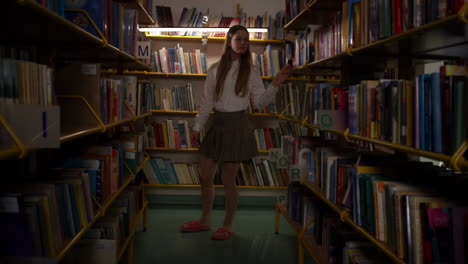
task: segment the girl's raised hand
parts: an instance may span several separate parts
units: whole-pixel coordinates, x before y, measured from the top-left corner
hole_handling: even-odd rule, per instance
[[[273,81],[272,84],[277,87],[278,86],[288,77],[291,69],[292,69],[292,65],[290,64],[288,64],[285,66],[278,72]]]

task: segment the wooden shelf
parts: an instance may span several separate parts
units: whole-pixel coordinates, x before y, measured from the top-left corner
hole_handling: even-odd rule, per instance
[[[319,246],[315,242],[311,236],[307,235],[304,236],[304,229],[300,223],[294,221],[290,218],[288,213],[285,207],[277,202],[276,207],[280,214],[285,218],[292,228],[296,233],[298,237],[298,243],[300,243],[304,246],[316,263],[328,263],[324,261],[325,257],[323,255]]]
[[[151,113],[154,114],[171,115],[195,115],[199,112],[195,111],[183,111],[161,110],[151,110]]]
[[[160,72],[138,71],[123,71],[121,74],[127,75],[140,75],[157,77],[180,78],[193,78],[191,77],[200,78],[206,78],[208,74],[203,74],[181,73],[164,73]],[[317,79],[313,81],[316,82],[339,83],[340,81],[341,80],[331,79]],[[307,78],[303,78],[291,77],[286,79],[286,80],[293,81],[309,81],[309,79]],[[118,71],[114,70],[102,70],[101,73],[108,74],[120,74]],[[264,80],[273,80],[275,76],[262,76],[263,81]]]
[[[198,148],[178,149],[171,148],[155,147],[145,147],[144,149],[147,151],[152,151],[169,152],[180,152],[182,153],[187,152],[185,153],[192,152],[198,152],[199,149]]]
[[[202,186],[198,185],[193,185],[175,184],[144,184],[145,187],[156,187],[175,188],[199,188]],[[237,188],[242,189],[269,189],[267,190],[276,189],[287,189],[287,186],[236,186]],[[224,185],[214,185],[215,188],[224,188]]]
[[[348,211],[345,210],[332,202],[325,197],[320,190],[311,184],[305,181],[301,180],[301,184],[303,185],[313,192],[314,194],[339,215],[341,220],[347,223],[367,239],[372,242],[375,246],[379,248],[390,258],[396,263],[400,263],[402,264],[406,262],[397,256],[393,249],[392,249],[385,243],[376,239],[375,237],[360,226],[354,223],[353,220]]]
[[[277,202],[277,207],[280,212],[290,225],[297,235],[298,235],[301,233],[302,229],[302,225],[299,223],[294,221],[290,218],[288,213],[285,207],[282,205],[278,203]]]
[[[138,10],[138,24],[143,25],[153,25],[156,23],[155,22],[148,12],[138,0],[112,0],[117,2],[122,3],[125,8]]]
[[[63,128],[62,135],[60,138],[60,142],[63,143],[77,139],[86,136],[97,133],[102,133],[106,131],[108,129],[134,121],[137,119],[139,119],[147,117],[151,115],[151,113],[148,113],[137,116],[134,120],[134,118],[129,118],[111,123],[110,124],[106,124],[104,129],[100,127],[96,127],[92,128],[79,130],[69,129]]]
[[[198,36],[185,36],[165,35],[154,35],[150,33],[146,32],[145,33],[146,37],[153,38],[153,39],[174,40],[200,40],[204,37]],[[254,44],[256,43],[269,44],[284,44],[284,40],[263,39],[250,39],[248,40]],[[225,40],[225,37],[207,37],[208,40],[223,41]]]
[[[348,139],[371,143],[392,149],[398,151],[412,154],[417,155],[422,157],[426,157],[435,160],[439,160],[444,162],[448,165],[457,170],[454,165],[458,167],[462,171],[468,171],[468,161],[462,157],[457,160],[454,160],[453,155],[449,155],[441,153],[433,152],[414,148],[403,145],[396,144],[386,141],[378,139],[370,138],[362,136],[349,133],[345,131],[331,130],[326,130],[320,129],[320,126],[303,122],[294,118],[282,116],[278,116],[278,118],[303,125],[310,128],[318,129],[323,132],[329,132],[337,134],[342,136]],[[456,161],[456,165],[452,163]]]
[[[433,60],[454,59],[462,57],[468,57],[468,38],[465,33],[468,28],[468,25],[462,21],[468,19],[468,12],[462,11],[468,9],[463,7],[459,14],[453,15],[425,25],[374,42],[367,45],[349,49],[334,56],[318,60],[295,68],[293,72],[300,73],[311,73],[315,70],[324,69],[340,69],[341,65],[347,60],[361,60],[363,56],[372,58],[406,56],[423,60]],[[468,7],[468,2],[464,5]]]
[[[126,239],[121,249],[119,250],[117,259],[117,263],[120,263],[120,259],[121,260],[123,255],[128,248],[135,234],[137,226],[140,221],[140,220],[148,206],[149,202],[145,201],[143,206],[139,211],[135,217],[136,218],[132,219],[132,223],[130,229],[129,235]]]
[[[308,24],[321,25],[330,23],[332,15],[342,8],[340,1],[332,0],[310,0],[305,8],[297,15],[288,22],[284,27],[285,30],[304,30]]]
[[[74,246],[86,233],[94,224],[99,218],[105,215],[105,212],[110,206],[113,202],[122,192],[135,178],[133,175],[128,177],[125,181],[119,188],[117,192],[113,193],[111,197],[107,200],[100,210],[97,213],[95,217],[90,223],[80,230],[80,232],[73,237],[59,253],[56,257],[56,258],[59,262]]]
[[[18,0],[16,1],[6,1],[3,5],[3,14],[0,18],[0,26],[2,33],[0,37],[0,41],[6,45],[10,44],[14,45],[33,46],[37,47],[42,53],[49,53],[55,55],[55,59],[59,60],[63,59],[69,61],[77,60],[100,63],[107,67],[115,67],[132,69],[151,70],[149,66],[139,61],[136,57],[108,44],[105,40],[99,38],[77,26],[63,17],[44,7],[32,0]]]

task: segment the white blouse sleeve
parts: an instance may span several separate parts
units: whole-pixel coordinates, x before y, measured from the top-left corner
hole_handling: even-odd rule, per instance
[[[213,68],[208,72],[204,87],[203,94],[201,100],[201,105],[199,113],[195,116],[195,124],[192,129],[196,131],[201,131],[208,119],[215,103],[214,99],[215,75],[216,75],[215,67],[211,67]]]
[[[266,90],[263,83],[263,82],[258,69],[256,66],[252,65],[249,81],[249,88],[252,100],[253,100],[255,108],[259,110],[263,109],[272,99],[275,95],[279,88],[270,83]]]

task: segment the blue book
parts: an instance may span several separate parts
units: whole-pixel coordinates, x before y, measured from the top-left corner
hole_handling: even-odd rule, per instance
[[[178,122],[177,127],[177,128],[179,132],[179,137],[180,147],[183,148],[187,148],[188,146],[186,139],[186,133],[184,125],[182,122]]]
[[[170,180],[170,184],[179,184],[179,180],[178,179],[177,174],[174,167],[172,163],[169,159],[164,159],[164,163],[166,164],[166,168],[168,169],[168,173]]]
[[[73,184],[65,184],[66,188],[68,189],[68,193],[71,205],[71,211],[73,219],[73,223],[75,234],[79,233],[81,229],[80,220],[78,213],[78,208],[76,198],[75,190]]]
[[[76,233],[75,223],[72,210],[72,205],[71,201],[70,194],[67,184],[61,183],[57,184],[55,184],[56,186],[57,193],[57,197],[59,197],[60,203],[60,210],[63,214],[63,216],[62,220],[65,226],[65,237],[68,238],[72,238]]]
[[[175,48],[167,48],[168,53],[169,57],[170,67],[170,71],[171,73],[175,73],[178,72],[175,68],[176,57]]]
[[[425,92],[424,90],[425,96],[425,118],[426,132],[425,137],[426,150],[431,151],[433,150],[433,111],[432,100],[433,102],[432,90],[431,75],[429,74],[425,74],[424,80]]]
[[[156,159],[151,159],[148,161],[153,169],[153,170],[155,174],[158,179],[158,181],[162,184],[168,184],[168,183],[163,175],[162,171],[158,165]]]
[[[431,74],[432,100],[433,126],[433,152],[442,152],[442,112],[441,97],[440,76],[441,75],[437,72]]]
[[[425,95],[426,91],[425,82],[424,80],[426,75],[422,74],[418,76],[419,90],[419,118],[418,116],[419,122],[419,135],[416,135],[420,138],[420,143],[419,148],[423,150],[426,149],[426,143],[425,134],[426,130],[425,121]]]
[[[82,10],[87,12],[101,33],[104,34],[105,22],[106,19],[104,14],[106,9],[104,0],[83,0],[79,1],[65,0],[62,6],[66,9],[77,9]],[[83,13],[78,11],[65,11],[65,18],[74,23],[78,23],[75,21],[82,21],[83,17]],[[94,35],[99,38],[102,38],[96,29],[95,29],[90,21],[87,23],[82,23],[82,22],[76,25],[80,27]],[[61,6],[57,12],[61,12],[62,4],[59,5]]]

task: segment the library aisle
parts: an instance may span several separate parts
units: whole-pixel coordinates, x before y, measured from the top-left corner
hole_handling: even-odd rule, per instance
[[[288,264],[297,263],[297,237],[286,221],[282,218],[279,235],[274,235],[274,228],[275,212],[273,208],[241,207],[237,211],[235,221],[235,228],[236,234],[231,239],[224,241],[217,241],[211,240],[210,236],[222,222],[224,215],[224,208],[214,208],[213,213],[213,223],[212,230],[198,233],[183,233],[179,231],[179,226],[185,221],[193,219],[199,216],[200,210],[193,206],[172,206],[152,206],[148,210],[148,222],[146,232],[141,232],[141,227],[135,235],[134,263],[142,264],[146,263],[163,264],[175,263],[180,264],[193,264],[202,263],[206,264],[217,263],[230,264],[277,263]],[[313,263],[309,255],[305,254],[305,264]]]

